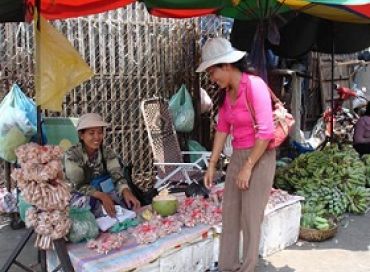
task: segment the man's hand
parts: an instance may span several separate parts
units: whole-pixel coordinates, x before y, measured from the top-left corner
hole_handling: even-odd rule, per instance
[[[128,208],[136,210],[136,209],[140,208],[141,204],[140,203],[137,199],[128,188],[124,188],[126,189],[123,189],[122,194],[124,200]]]

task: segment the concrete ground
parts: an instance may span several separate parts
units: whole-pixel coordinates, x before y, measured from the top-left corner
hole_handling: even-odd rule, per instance
[[[272,255],[264,259],[260,259],[256,272],[355,272],[370,272],[370,211],[366,215],[360,216],[350,215],[343,220],[336,236],[332,239],[324,242],[314,243],[300,241],[295,245]],[[25,229],[17,230],[12,230],[6,223],[0,221],[0,268],[4,264],[10,253],[14,248],[25,232]],[[21,253],[18,259],[26,265],[33,265],[35,271],[41,271],[37,265],[37,252],[33,247],[34,238],[32,239]],[[8,271],[15,272],[24,271],[14,266]]]

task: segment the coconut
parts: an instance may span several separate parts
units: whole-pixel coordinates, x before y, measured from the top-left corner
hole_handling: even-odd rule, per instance
[[[154,211],[156,211],[159,215],[163,216],[167,216],[175,214],[177,210],[178,205],[178,201],[176,197],[172,195],[170,195],[167,189],[165,189],[160,192],[157,196],[153,198],[152,205]]]

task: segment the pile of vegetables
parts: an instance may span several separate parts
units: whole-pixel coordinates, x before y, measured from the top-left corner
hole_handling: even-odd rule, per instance
[[[330,222],[326,219],[331,216],[340,217],[346,212],[361,214],[365,213],[369,206],[370,202],[370,183],[370,155],[364,156],[360,159],[357,152],[350,146],[346,145],[340,147],[336,144],[332,144],[319,151],[302,154],[287,166],[279,167],[277,170],[275,180],[275,187],[285,190],[292,194],[303,196],[305,200],[302,210],[302,215],[301,226],[308,228],[326,229],[330,227]]]

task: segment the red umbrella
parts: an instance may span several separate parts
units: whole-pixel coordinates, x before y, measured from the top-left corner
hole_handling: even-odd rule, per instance
[[[41,0],[40,6],[41,8],[41,13],[43,17],[50,20],[57,19],[63,19],[84,16],[100,13],[124,7],[132,3],[137,1],[135,0]],[[27,7],[34,7],[36,0],[26,0]],[[29,13],[32,13],[32,8],[28,8]],[[28,17],[28,19],[32,19],[32,17]]]

